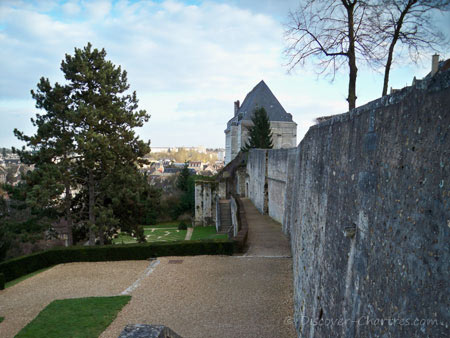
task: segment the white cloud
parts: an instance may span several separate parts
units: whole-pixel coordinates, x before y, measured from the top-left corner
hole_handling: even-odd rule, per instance
[[[68,1],[62,5],[62,9],[65,14],[69,16],[73,16],[78,14],[81,12],[81,8],[78,1]]]
[[[112,6],[110,1],[106,0],[99,0],[93,1],[90,0],[82,2],[86,11],[88,18],[95,21],[102,20],[110,13]]]
[[[144,139],[152,139],[153,146],[195,145],[224,146],[224,127],[233,114],[233,101],[240,100],[263,78],[288,112],[292,113],[299,127],[298,136],[302,135],[316,116],[345,112],[347,75],[339,76],[334,86],[325,81],[318,82],[312,69],[298,69],[296,74],[287,76],[281,55],[284,45],[282,21],[289,8],[296,5],[296,1],[252,0],[215,2],[206,0],[198,5],[189,5],[179,1],[95,1],[81,0],[32,2],[3,0],[0,4],[0,74],[0,106],[9,108],[0,110],[0,118],[10,124],[2,128],[30,127],[28,112],[35,111],[29,92],[36,84],[41,76],[49,77],[52,82],[64,80],[59,67],[65,53],[72,54],[74,47],[84,47],[89,40],[97,48],[105,48],[111,61],[127,71],[131,89],[136,91],[142,108],[147,110],[152,116],[148,124],[138,131]],[[364,74],[361,68],[358,76],[365,82],[358,94],[361,103],[378,96],[378,83]],[[18,142],[2,129],[0,145],[12,145]],[[12,113],[15,118],[3,119],[4,115]]]

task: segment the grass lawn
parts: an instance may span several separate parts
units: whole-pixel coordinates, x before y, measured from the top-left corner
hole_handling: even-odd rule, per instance
[[[167,222],[149,226],[144,226],[144,235],[146,236],[147,242],[163,242],[184,240],[187,232],[187,230],[178,230],[178,226],[179,222]],[[217,234],[216,231],[215,226],[209,226],[207,227],[196,227],[195,226],[191,240],[214,239],[227,239],[227,236],[223,234]],[[113,244],[129,244],[137,242],[135,238],[125,233],[120,233],[117,239],[113,239]]]
[[[136,239],[130,235],[124,233],[120,233],[117,238],[113,238],[112,241],[113,244],[126,244],[137,243]]]
[[[161,229],[155,228],[157,229],[150,229],[144,230],[144,233],[148,242],[167,241],[173,241],[184,240],[186,236],[187,230],[179,230],[175,228],[173,229]]]
[[[204,227],[195,227],[192,235],[191,240],[216,239],[228,239],[227,235],[223,234],[218,234],[217,235],[215,226],[208,226]]]
[[[17,284],[22,281],[27,279],[31,277],[47,270],[51,269],[54,266],[50,266],[33,272],[26,275],[22,276],[18,278],[5,283],[5,288],[7,288]]]
[[[114,320],[118,313],[130,300],[132,296],[116,296],[114,297],[96,297],[56,300],[51,303],[41,311],[35,319],[22,329],[16,337],[44,338],[77,337],[81,338],[98,337],[110,324]]]

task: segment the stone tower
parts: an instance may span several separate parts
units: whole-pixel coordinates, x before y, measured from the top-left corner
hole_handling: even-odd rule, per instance
[[[248,128],[253,125],[251,119],[256,108],[264,107],[268,115],[271,127],[273,138],[273,149],[296,147],[297,143],[296,137],[297,133],[297,125],[293,120],[291,114],[287,113],[277,99],[263,80],[248,93],[241,106],[237,100],[234,104],[234,116],[229,120],[225,131],[226,141],[225,165],[234,159],[240,150],[245,144],[248,138]]]

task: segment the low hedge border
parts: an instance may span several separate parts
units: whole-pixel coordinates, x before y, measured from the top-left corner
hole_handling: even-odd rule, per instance
[[[0,274],[4,274],[4,281],[8,282],[22,276],[47,267],[63,263],[80,262],[112,261],[129,260],[144,260],[152,257],[171,256],[217,255],[233,255],[233,241],[220,239],[220,240],[177,241],[171,242],[118,245],[94,246],[90,247],[84,246],[82,247],[76,246],[64,248],[56,248],[16,258],[0,263]]]
[[[5,287],[5,277],[3,273],[0,273],[0,290],[3,290]]]
[[[246,250],[246,244],[248,237],[248,225],[245,212],[244,206],[240,198],[237,195],[233,194],[232,195],[235,200],[237,204],[237,215],[239,226],[239,230],[236,236],[231,239],[234,241],[235,245],[234,251],[238,253],[244,253]]]

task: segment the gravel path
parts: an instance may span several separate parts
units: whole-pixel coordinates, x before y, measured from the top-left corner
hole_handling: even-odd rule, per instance
[[[247,244],[249,248],[245,255],[248,256],[264,256],[271,257],[276,256],[291,257],[290,245],[288,239],[282,234],[281,225],[266,215],[261,215],[259,212],[249,199],[243,197],[242,201],[245,209],[249,230]]]
[[[98,296],[111,296],[119,294],[132,284],[149,265],[149,261],[122,261],[116,262],[78,263],[61,264],[21,282],[9,288],[0,291],[0,315],[6,319],[0,324],[0,338],[13,337],[46,306],[53,300],[58,299]]]
[[[193,232],[194,229],[192,227],[188,227],[190,228],[187,228],[187,232],[186,235],[185,240],[190,240],[192,236]]]
[[[264,258],[197,256],[195,257],[162,257],[158,266],[148,277],[142,280],[139,287],[133,291],[130,303],[124,307],[116,319],[100,337],[117,337],[126,324],[159,324],[166,325],[185,338],[206,337],[296,337],[292,322],[292,268],[290,259],[282,258]],[[183,260],[181,264],[171,264],[170,260]]]
[[[48,304],[55,299],[95,296],[113,296],[125,292],[132,295],[132,299],[122,310],[116,319],[100,337],[117,337],[126,324],[161,324],[166,325],[185,338],[215,337],[275,337],[279,338],[296,336],[292,320],[293,314],[292,263],[287,240],[281,233],[280,225],[266,216],[261,216],[249,201],[244,200],[249,226],[249,251],[243,256],[160,257],[157,261],[133,261],[61,264],[0,292],[0,313],[5,319],[0,325],[0,337],[13,337]]]

